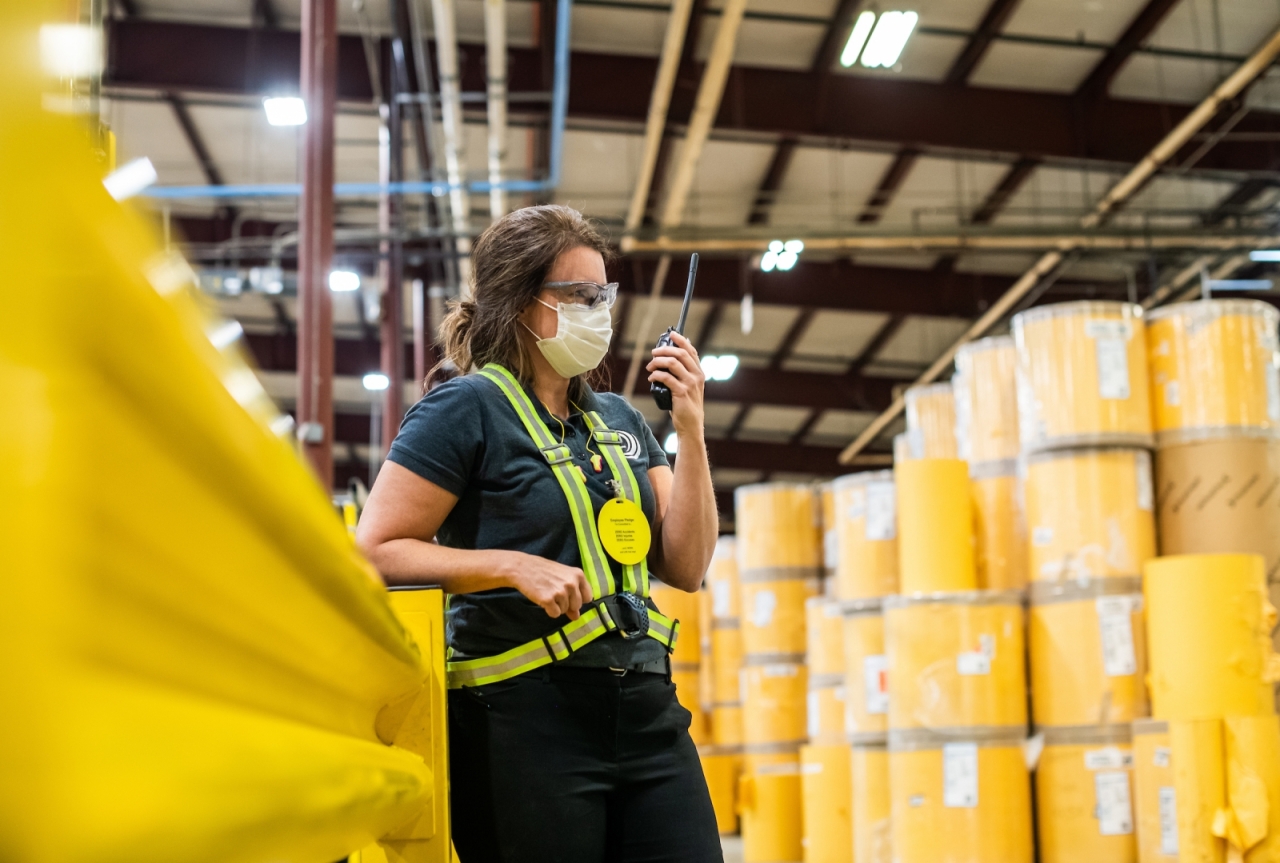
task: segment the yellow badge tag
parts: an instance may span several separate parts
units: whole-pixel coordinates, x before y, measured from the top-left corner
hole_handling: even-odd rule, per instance
[[[598,529],[603,547],[610,557],[626,566],[638,564],[645,559],[651,544],[650,526],[640,507],[629,500],[621,498],[612,498],[604,504],[598,517]]]

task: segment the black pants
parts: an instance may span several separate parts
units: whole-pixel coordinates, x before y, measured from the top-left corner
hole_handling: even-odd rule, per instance
[[[645,673],[616,674],[606,669],[547,668],[487,686],[452,690],[449,694],[449,715],[452,829],[461,863],[721,863],[722,856],[714,814],[696,750],[688,733],[690,714],[676,700],[675,687],[665,675]]]

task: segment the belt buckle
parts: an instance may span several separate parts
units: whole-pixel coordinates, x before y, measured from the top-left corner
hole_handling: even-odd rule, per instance
[[[627,639],[641,637],[648,633],[650,621],[648,608],[642,599],[634,594],[625,592],[616,594],[618,600],[615,606],[618,612],[618,619],[619,631],[622,637]]]

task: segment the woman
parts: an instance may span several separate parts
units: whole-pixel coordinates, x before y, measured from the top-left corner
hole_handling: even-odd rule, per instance
[[[647,600],[648,574],[689,592],[698,590],[716,541],[717,519],[703,433],[703,376],[695,349],[685,337],[653,352],[648,379],[670,387],[680,456],[674,472],[640,414],[618,395],[593,393],[585,380],[607,353],[616,284],[605,284],[606,241],[579,213],[565,206],[538,206],[516,211],[490,226],[474,246],[475,297],[454,307],[441,326],[444,354],[459,370],[478,370],[435,387],[409,411],[369,497],[357,534],[362,547],[390,584],[439,584],[449,593],[449,719],[453,839],[462,862],[720,861],[721,853],[711,804],[688,728],[691,715],[677,703],[667,657],[678,628]]]

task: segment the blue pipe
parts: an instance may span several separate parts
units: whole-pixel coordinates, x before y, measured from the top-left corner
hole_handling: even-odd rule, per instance
[[[515,193],[537,193],[555,190],[561,182],[563,145],[567,113],[570,52],[569,48],[572,0],[558,0],[550,133],[550,170],[546,180],[505,180],[496,184],[486,181],[476,181],[465,184],[470,194],[484,194],[496,188]],[[279,184],[176,186],[160,186],[147,189],[141,195],[156,199],[298,197],[301,193],[301,183]],[[449,182],[408,181],[388,184],[368,183],[335,183],[334,190],[335,197],[371,196],[391,194],[444,196],[454,188]]]

